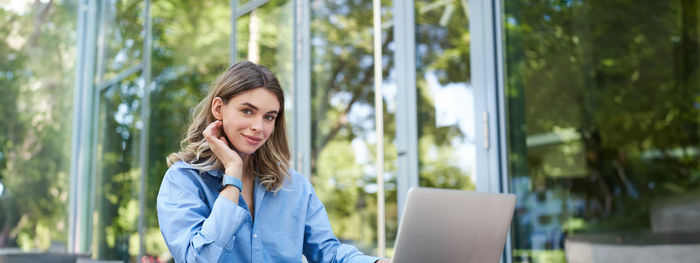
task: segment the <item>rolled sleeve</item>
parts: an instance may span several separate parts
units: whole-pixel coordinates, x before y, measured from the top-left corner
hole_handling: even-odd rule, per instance
[[[371,256],[362,254],[356,247],[349,245],[345,244],[341,244],[337,249],[336,254],[337,262],[363,263],[372,263],[382,258]]]
[[[235,234],[248,219],[247,212],[241,207],[229,200],[221,196],[219,196],[215,202],[211,213],[208,219],[204,221],[201,230],[202,234],[209,237],[218,242],[223,247],[229,244]],[[225,225],[235,226],[239,227],[221,227]]]
[[[229,200],[219,196],[211,208],[207,204],[199,187],[198,174],[189,174],[176,170],[167,172],[160,189],[157,200],[157,208],[159,224],[164,239],[176,262],[217,262],[225,250],[231,250],[235,234],[245,222],[247,214],[245,210]]]
[[[365,263],[371,263],[381,258],[364,255],[354,246],[340,243],[333,233],[325,208],[312,189],[309,198],[305,231],[304,254],[310,262],[332,262]]]

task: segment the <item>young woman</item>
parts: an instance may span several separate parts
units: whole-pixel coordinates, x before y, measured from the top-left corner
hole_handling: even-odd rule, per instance
[[[179,152],[171,154],[167,159],[169,167],[162,182],[157,200],[157,209],[160,228],[168,247],[176,262],[300,262],[303,254],[309,262],[389,262],[382,259],[364,255],[352,246],[340,243],[333,233],[324,207],[306,178],[289,168],[290,153],[288,148],[284,115],[284,94],[276,77],[265,67],[245,61],[232,66],[216,80],[206,96],[195,109],[192,122]]]

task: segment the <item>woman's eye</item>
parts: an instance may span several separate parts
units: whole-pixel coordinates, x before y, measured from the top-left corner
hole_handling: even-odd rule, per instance
[[[270,115],[266,115],[264,118],[269,121],[275,120],[275,116]]]
[[[248,109],[243,109],[242,112],[247,115],[251,115],[252,113],[252,111]]]

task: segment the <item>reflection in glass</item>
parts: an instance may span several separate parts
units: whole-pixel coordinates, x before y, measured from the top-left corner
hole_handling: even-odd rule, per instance
[[[139,165],[139,139],[143,125],[140,113],[142,81],[136,73],[117,84],[109,87],[100,93],[100,107],[98,115],[98,152],[97,157],[98,173],[95,179],[95,209],[93,221],[94,226],[93,235],[93,249],[98,259],[120,260],[125,262],[136,261],[139,251],[139,241],[137,225],[139,214],[139,198],[141,169]]]
[[[376,254],[377,241],[377,203],[376,196],[377,190],[375,169],[376,139],[374,123],[373,66],[372,35],[372,11],[372,0],[359,1],[336,1],[331,3],[315,2],[311,3],[311,56],[312,146],[311,163],[312,169],[311,180],[329,215],[335,234],[344,242],[355,245],[365,253]],[[397,154],[395,144],[390,143],[395,136],[394,113],[381,109],[384,115],[385,165],[384,169],[386,182],[387,240],[393,242],[396,229],[395,163]],[[385,52],[383,56],[384,76],[388,76],[388,69],[393,67],[391,53]],[[387,50],[393,38],[392,30],[385,30],[382,40],[383,50]],[[391,3],[383,3],[383,13],[391,11]],[[384,102],[387,107],[396,103]],[[386,21],[391,21],[391,17],[382,17]]]
[[[66,250],[69,185],[73,98],[76,54],[76,1],[3,1],[0,7],[0,183],[5,190],[0,190],[0,249],[47,250],[62,252]]]
[[[619,247],[640,243],[652,249],[663,235],[667,246],[673,248],[684,235],[694,237],[681,242],[697,244],[700,228],[691,215],[699,213],[700,169],[698,158],[700,139],[700,39],[697,1],[643,1],[632,4],[617,0],[593,1],[509,1],[504,1],[506,89],[509,183],[518,200],[512,231],[515,262],[554,262],[577,261],[578,258],[565,258],[581,252],[565,244],[575,242],[592,246],[612,241]]]
[[[236,22],[237,28],[236,36],[237,42],[237,60],[247,60],[267,67],[276,75],[285,93],[285,110],[287,126],[287,135],[292,143],[294,127],[293,123],[294,79],[293,40],[294,24],[293,1],[285,0],[272,0],[247,14],[238,18]],[[293,148],[289,150],[294,153]]]
[[[144,1],[138,0],[129,0],[123,1],[109,0],[103,2],[102,19],[102,40],[99,47],[102,56],[104,60],[102,65],[99,65],[104,72],[103,80],[108,80],[113,78],[122,71],[134,66],[141,62],[142,58],[144,27]]]
[[[153,83],[151,87],[150,102],[147,173],[145,210],[146,216],[146,227],[143,238],[146,257],[165,263],[172,258],[164,242],[158,226],[155,204],[161,182],[167,168],[166,155],[179,150],[180,141],[185,133],[190,116],[190,111],[205,95],[207,90],[219,73],[227,69],[230,55],[229,47],[231,30],[231,18],[228,0],[204,0],[200,1],[185,1],[174,4],[164,1],[152,1],[151,8],[153,27],[153,45],[151,65]]]
[[[473,90],[470,85],[470,64],[468,10],[465,1],[415,1],[416,39],[416,75],[418,120],[419,186],[431,187],[475,190],[475,159],[473,99]]]

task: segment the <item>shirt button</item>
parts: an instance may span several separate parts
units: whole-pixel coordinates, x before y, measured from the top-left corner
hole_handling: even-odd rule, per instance
[[[257,234],[253,234],[253,238],[256,239],[258,237]]]

